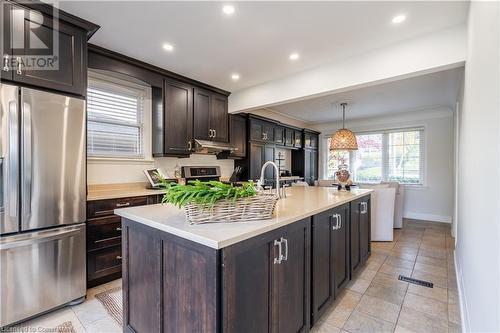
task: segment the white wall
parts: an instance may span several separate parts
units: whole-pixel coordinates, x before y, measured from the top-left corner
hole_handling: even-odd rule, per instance
[[[293,118],[287,115],[271,109],[257,109],[259,110],[254,110],[249,113],[268,118],[281,122],[285,124],[302,128],[307,128],[309,124],[301,120]]]
[[[459,162],[458,167],[459,177],[458,192],[459,196],[456,251],[455,256],[459,280],[459,290],[461,297],[462,316],[466,332],[500,332],[500,192],[500,122],[499,111],[500,73],[499,56],[500,41],[499,31],[500,7],[499,2],[471,1],[468,24],[468,47],[465,71],[463,105],[460,116],[459,143]]]
[[[348,121],[347,127],[356,132],[421,126],[425,127],[425,159],[426,163],[425,178],[425,186],[420,187],[412,186],[406,186],[404,212],[404,217],[448,223],[452,221],[454,206],[453,202],[454,196],[454,176],[453,172],[454,158],[454,131],[453,110],[444,107],[429,110],[415,111],[388,116],[362,119]],[[331,134],[341,127],[341,123],[331,123],[314,126],[324,134]],[[326,175],[325,166],[326,156],[322,156],[320,163],[320,175]],[[326,154],[327,148],[320,150]]]
[[[222,178],[230,177],[234,169],[234,161],[229,159],[225,160],[219,160],[213,155],[192,154],[189,158],[178,158],[170,157],[156,158],[150,161],[96,161],[89,161],[87,167],[87,181],[88,185],[99,184],[127,183],[140,182],[146,182],[148,181],[143,172],[144,169],[151,168],[159,168],[173,177],[175,165],[182,166],[220,166]]]
[[[338,92],[359,88],[446,69],[462,66],[465,59],[466,47],[466,27],[462,25],[406,41],[388,46],[352,58],[298,73],[293,75],[234,92],[229,96],[229,112],[235,112],[246,111],[298,100],[326,95]]]

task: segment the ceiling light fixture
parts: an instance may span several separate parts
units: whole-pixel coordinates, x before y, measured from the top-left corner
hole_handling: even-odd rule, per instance
[[[355,134],[350,130],[345,128],[345,108],[348,103],[341,103],[343,111],[343,116],[342,129],[339,129],[330,140],[330,145],[329,150],[358,150],[357,140]]]
[[[404,22],[406,19],[406,15],[405,15],[402,14],[398,15],[394,17],[393,16],[392,23],[394,24],[398,24]]]
[[[174,48],[173,45],[166,43],[164,44],[163,45],[163,49],[167,51],[173,51]]]
[[[227,15],[231,15],[234,14],[235,11],[235,7],[231,5],[224,5],[222,9],[223,13]]]
[[[297,53],[292,53],[291,55],[290,53],[289,59],[293,61],[297,60],[298,58],[299,60],[300,55]]]
[[[240,79],[240,75],[236,73],[231,75],[232,80],[233,80],[235,81]]]

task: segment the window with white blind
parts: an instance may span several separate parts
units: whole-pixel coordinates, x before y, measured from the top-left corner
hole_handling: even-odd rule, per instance
[[[125,158],[140,159],[144,157],[143,132],[143,114],[146,92],[146,88],[131,86],[128,82],[115,79],[109,81],[96,78],[90,78],[87,93],[87,152],[89,157],[116,158]]]
[[[350,152],[328,152],[327,164],[327,177],[333,179],[336,171],[339,164],[344,163],[348,165],[354,181],[360,183],[377,183],[383,181],[396,181],[402,184],[415,185],[424,185],[424,128],[414,128],[409,129],[390,130],[365,133],[357,133],[356,136],[358,143],[358,150]]]

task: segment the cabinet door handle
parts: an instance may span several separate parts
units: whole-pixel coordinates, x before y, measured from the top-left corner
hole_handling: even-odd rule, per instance
[[[336,214],[338,215],[339,225],[337,229],[341,229],[342,227],[342,216],[340,214]]]
[[[116,207],[126,207],[130,206],[130,202],[125,202],[127,203],[118,203],[117,202]]]
[[[209,129],[209,138],[212,138],[213,136],[213,130],[211,129]]]
[[[333,229],[334,231],[338,229],[339,222],[338,219],[338,214],[332,214],[331,218],[334,219],[335,219],[335,223],[332,227],[332,231]]]
[[[366,214],[367,212],[367,202],[361,202],[361,205],[362,209],[360,213],[362,214]]]
[[[117,227],[116,230],[117,231],[122,231],[122,228],[121,227]]]
[[[274,246],[278,246],[278,252],[279,254],[277,259],[275,256],[274,260],[274,264],[281,264],[282,260],[283,260],[282,249],[282,240],[275,240],[274,242]]]
[[[288,259],[288,243],[287,239],[286,239],[282,237],[281,236],[281,241],[284,242],[285,246],[285,255],[283,257],[283,261],[287,261]]]
[[[190,141],[187,142],[188,147],[188,151],[191,151],[192,149],[192,142]]]
[[[122,258],[122,256],[118,256],[120,255],[116,256],[117,261],[118,260],[121,260]]]
[[[3,67],[3,71],[8,72],[9,70],[9,56],[8,54],[4,54],[4,60]]]
[[[21,57],[16,57],[17,65],[17,74],[20,75],[22,74],[22,66]]]

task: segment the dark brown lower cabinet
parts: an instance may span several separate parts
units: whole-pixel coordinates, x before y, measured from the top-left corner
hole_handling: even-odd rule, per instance
[[[310,218],[301,221],[229,247],[222,250],[222,259],[223,267],[222,271],[223,297],[222,302],[223,332],[307,332],[309,325],[309,283],[310,233]]]
[[[128,220],[123,218],[124,236],[123,247],[124,327],[125,332],[281,332],[285,333],[304,332],[309,331],[310,305],[310,219],[308,218],[222,249],[216,250]]]
[[[123,241],[122,245],[123,261],[124,332],[226,332],[247,333],[260,332],[287,333],[308,332],[350,279],[354,250],[359,262],[356,271],[370,254],[370,234],[369,195],[357,200],[218,250],[179,237],[123,218]]]
[[[343,205],[318,214],[312,217],[312,295],[311,322],[314,324],[329,306],[349,280],[349,204]]]
[[[101,200],[89,201],[87,204],[87,218],[86,239],[87,261],[87,287],[89,288],[120,278],[122,274],[122,255],[121,251],[122,233],[121,218],[113,213],[114,209],[122,207],[128,207],[159,203],[160,196],[152,195],[154,196],[146,196]]]
[[[371,253],[371,243],[370,245],[371,235],[370,196],[366,196],[350,202],[350,209],[350,265],[351,275],[355,274],[365,261],[367,260]]]

